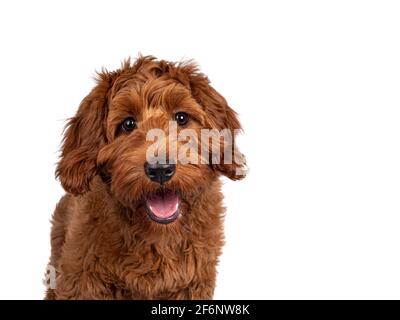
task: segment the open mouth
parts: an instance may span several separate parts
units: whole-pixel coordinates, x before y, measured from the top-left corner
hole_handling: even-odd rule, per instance
[[[147,210],[148,216],[154,221],[158,223],[165,224],[171,223],[177,219],[179,215],[180,198],[178,193],[171,190],[165,189],[161,189],[154,193],[145,197],[145,202]]]

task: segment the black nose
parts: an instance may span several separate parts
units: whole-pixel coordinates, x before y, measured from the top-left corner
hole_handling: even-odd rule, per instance
[[[153,181],[162,184],[167,181],[171,179],[175,172],[175,164],[149,164],[147,161],[144,166],[144,169],[147,176]]]

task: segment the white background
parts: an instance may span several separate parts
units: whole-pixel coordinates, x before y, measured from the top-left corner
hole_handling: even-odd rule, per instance
[[[93,86],[92,74],[103,66],[113,70],[128,56],[136,57],[139,52],[170,60],[195,59],[233,108],[238,111],[245,130],[239,143],[248,160],[251,174],[242,182],[225,181],[224,189],[228,211],[226,222],[226,244],[221,260],[215,299],[400,298],[400,44],[400,5],[395,1],[230,1],[4,1],[0,3],[0,125],[1,152],[0,163],[0,298],[42,299],[44,290],[41,280],[49,254],[49,220],[55,205],[63,191],[53,176],[64,120],[74,114],[81,100]]]

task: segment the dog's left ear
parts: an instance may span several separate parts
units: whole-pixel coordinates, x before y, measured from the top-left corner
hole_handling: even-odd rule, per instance
[[[219,130],[220,132],[223,130],[229,130],[232,140],[232,152],[234,152],[231,163],[224,163],[225,156],[221,151],[221,156],[220,163],[211,165],[213,168],[229,178],[233,180],[243,179],[246,174],[246,169],[245,156],[237,149],[235,142],[235,135],[242,129],[236,113],[227,103],[224,97],[211,86],[209,79],[204,74],[195,72],[190,75],[190,85],[193,96],[202,107],[207,114],[208,118],[207,121],[210,128]]]
[[[105,72],[99,74],[97,84],[89,94],[83,99],[75,116],[69,120],[66,129],[61,150],[61,156],[56,171],[56,177],[58,177],[63,187],[66,191],[75,195],[82,194],[90,190],[90,183],[98,171],[96,160],[99,148],[106,143],[105,126],[105,121],[107,113],[107,98],[108,92],[112,84],[112,79],[110,75]]]

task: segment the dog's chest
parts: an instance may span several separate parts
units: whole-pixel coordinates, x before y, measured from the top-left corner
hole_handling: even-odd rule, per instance
[[[124,256],[121,260],[121,273],[119,278],[123,281],[126,292],[126,295],[142,299],[157,299],[167,298],[168,294],[182,290],[189,287],[196,275],[196,260],[200,257],[196,257],[196,253],[192,245],[185,244],[171,246],[156,246],[152,245],[146,246],[142,246],[140,250],[136,248]]]

